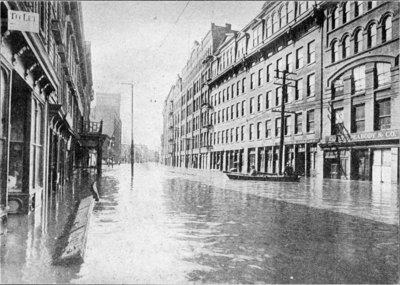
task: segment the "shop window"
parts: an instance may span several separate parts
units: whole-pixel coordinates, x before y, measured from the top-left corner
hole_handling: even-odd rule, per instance
[[[391,129],[391,102],[390,98],[388,99],[382,100],[375,103],[375,121],[374,119],[375,125],[375,130]]]
[[[303,95],[303,79],[298,79],[296,82],[295,99],[295,100],[299,100],[302,99]]]
[[[276,118],[275,121],[275,135],[276,137],[280,136],[281,128],[281,118]]]
[[[378,87],[386,85],[391,83],[391,64],[387,63],[377,63],[376,66],[376,86]]]
[[[384,20],[383,22],[382,29],[382,42],[384,43],[391,40],[392,38],[392,18],[391,16],[387,16]]]
[[[272,134],[271,133],[271,120],[267,120],[266,122],[265,120],[265,136],[266,138],[270,138]]]
[[[302,113],[296,113],[295,116],[295,134],[301,134],[302,132]]]
[[[365,105],[363,104],[359,104],[361,105],[357,105],[353,106],[352,111],[352,128],[351,128],[353,133],[366,131],[365,130]]]
[[[376,46],[376,35],[377,31],[376,24],[371,24],[368,29],[367,32],[367,47],[370,48]]]
[[[342,44],[342,58],[345,58],[349,56],[350,54],[350,38],[351,37],[347,36],[343,39]]]
[[[299,69],[303,67],[303,49],[302,47],[296,50],[296,69]]]
[[[333,98],[337,98],[338,97],[343,96],[344,92],[344,83],[342,78],[339,78],[334,81],[333,80],[332,86],[332,90]]]
[[[354,38],[354,53],[356,54],[363,50],[363,37],[362,32],[363,31],[359,30],[355,33]]]
[[[365,90],[365,76],[366,78],[365,71],[365,65],[362,65],[353,69],[352,80],[353,85],[352,87],[353,93]]]
[[[338,59],[338,43],[336,39],[331,45],[331,62],[333,63],[337,61]]]
[[[311,97],[315,95],[315,75],[313,74],[307,76],[307,97]]]
[[[307,133],[315,132],[314,131],[314,110],[310,110],[308,111],[307,112],[307,123],[306,128],[307,126]]]
[[[363,13],[363,1],[355,1],[354,6],[354,16],[357,17]]]

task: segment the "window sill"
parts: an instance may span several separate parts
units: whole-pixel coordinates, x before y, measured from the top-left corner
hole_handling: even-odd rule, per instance
[[[386,84],[381,86],[379,86],[373,90],[376,92],[392,89],[391,88],[391,83]]]
[[[351,94],[351,98],[359,97],[364,96],[365,96],[365,90],[361,90],[363,91],[354,92],[356,93]]]

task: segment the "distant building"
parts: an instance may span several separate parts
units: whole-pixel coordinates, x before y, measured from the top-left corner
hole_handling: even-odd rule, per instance
[[[116,93],[105,93],[97,92],[96,95],[96,104],[94,108],[95,118],[98,121],[103,121],[103,134],[107,135],[107,139],[105,141],[103,145],[103,159],[107,161],[112,158],[116,162],[120,161],[121,157],[121,146],[122,126],[122,122],[120,116],[120,100],[121,102],[120,94]]]

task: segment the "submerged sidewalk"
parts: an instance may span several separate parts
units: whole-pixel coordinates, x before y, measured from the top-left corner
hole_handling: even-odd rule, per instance
[[[49,208],[45,211],[42,209],[37,209],[29,215],[8,215],[7,233],[1,236],[1,283],[30,283],[32,279],[40,283],[63,283],[67,281],[66,276],[70,275],[66,271],[74,270],[78,272],[75,265],[67,270],[65,268],[52,265],[52,258],[59,238],[62,234],[69,217],[74,210],[77,202],[84,197],[91,196],[90,187],[92,182],[96,180],[96,174],[78,171],[74,174],[72,179],[68,182],[54,195],[49,204]],[[50,275],[54,279],[48,279]]]

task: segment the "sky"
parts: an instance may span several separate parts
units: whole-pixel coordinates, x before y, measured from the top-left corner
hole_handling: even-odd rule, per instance
[[[120,83],[134,82],[134,143],[140,143],[148,145],[151,149],[158,150],[161,144],[163,102],[171,87],[175,82],[186,62],[195,41],[200,42],[210,28],[212,23],[222,26],[229,22],[234,30],[240,30],[252,20],[261,9],[264,1],[87,1],[83,1],[84,32],[86,41],[91,41],[93,79],[93,86],[94,92],[100,92],[121,93],[122,143],[131,143],[131,87]]]

